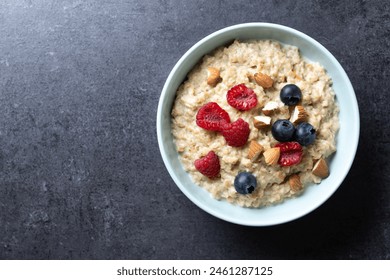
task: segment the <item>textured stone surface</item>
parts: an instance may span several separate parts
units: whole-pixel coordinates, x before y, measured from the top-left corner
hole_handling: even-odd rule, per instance
[[[0,258],[5,259],[233,259],[390,259],[390,188],[389,147],[390,120],[388,112],[390,80],[390,6],[381,1],[151,1],[1,0],[0,8]],[[361,112],[361,137],[357,156],[350,173],[336,194],[316,211],[294,222],[269,228],[251,228],[230,224],[212,217],[195,206],[182,194],[168,175],[159,153],[155,131],[156,110],[161,89],[168,74],[180,56],[201,38],[223,27],[239,23],[258,21],[280,23],[300,30],[322,43],[340,61],[354,85]]]

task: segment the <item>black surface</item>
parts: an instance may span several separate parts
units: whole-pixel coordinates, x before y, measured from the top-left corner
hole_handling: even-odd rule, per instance
[[[1,0],[0,8],[0,259],[296,259],[390,259],[390,235],[389,216],[390,184],[389,151],[390,25],[389,6],[383,1],[133,1],[126,0],[102,1]],[[197,41],[220,28],[239,23],[258,21],[280,23],[297,29],[316,39],[335,55],[348,74],[356,92],[361,114],[361,137],[356,159],[347,178],[335,195],[316,211],[294,222],[268,228],[252,228],[226,223],[200,210],[181,193],[167,173],[159,152],[155,130],[156,110],[161,89],[170,71],[179,58]]]

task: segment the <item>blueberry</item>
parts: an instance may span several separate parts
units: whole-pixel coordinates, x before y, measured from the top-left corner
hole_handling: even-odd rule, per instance
[[[271,131],[273,136],[277,141],[282,142],[286,142],[290,141],[293,137],[294,136],[295,128],[294,126],[289,120],[285,119],[280,119],[273,123]]]
[[[301,122],[296,128],[295,134],[294,136],[296,141],[303,146],[305,146],[309,145],[313,143],[316,137],[316,131],[313,126],[309,123],[305,122]]]
[[[255,189],[257,185],[257,181],[255,177],[255,176],[248,172],[240,172],[235,178],[234,182],[234,186],[237,192],[241,194],[248,194],[252,193]]]
[[[281,89],[280,94],[280,98],[281,100],[284,104],[289,106],[298,104],[302,97],[302,95],[301,91],[299,87],[293,84],[287,84]]]

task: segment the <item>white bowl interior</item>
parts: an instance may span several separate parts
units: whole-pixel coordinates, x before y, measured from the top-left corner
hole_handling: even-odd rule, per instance
[[[359,113],[354,90],[344,70],[334,57],[320,44],[303,33],[284,26],[266,23],[248,23],[228,27],[212,34],[195,44],[176,64],[168,77],[161,94],[157,115],[157,133],[160,151],[166,167],[176,184],[188,198],[205,211],[221,219],[234,223],[252,226],[263,226],[279,224],[296,219],[314,210],[328,199],[340,185],[346,176],[352,164],[357,148],[359,136]],[[337,151],[332,157],[330,163],[331,175],[317,185],[310,185],[301,196],[283,202],[274,206],[256,209],[239,207],[226,202],[216,200],[206,191],[193,183],[189,175],[184,170],[178,156],[171,132],[171,111],[177,89],[193,66],[206,54],[218,47],[233,41],[235,39],[245,40],[250,39],[273,39],[285,44],[293,45],[298,47],[303,57],[309,60],[319,62],[327,71],[333,81],[333,86],[340,109],[339,119],[340,123],[340,129],[337,138]]]

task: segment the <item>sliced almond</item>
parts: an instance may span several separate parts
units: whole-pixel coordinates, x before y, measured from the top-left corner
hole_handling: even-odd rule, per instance
[[[215,87],[218,83],[222,81],[222,79],[220,75],[220,70],[214,67],[208,67],[208,73],[207,84],[213,87]]]
[[[265,89],[267,89],[273,86],[274,81],[273,80],[271,77],[263,73],[258,72],[260,73],[254,73],[254,79],[257,84],[261,86]]]
[[[308,115],[303,106],[299,105],[295,106],[291,116],[290,119],[291,122],[295,125],[300,123],[306,120],[307,120]]]
[[[271,148],[266,150],[263,154],[265,161],[267,165],[274,165],[278,162],[280,155],[280,148],[278,147],[274,148]]]
[[[312,173],[316,176],[320,177],[321,178],[325,178],[329,176],[329,170],[328,165],[325,159],[321,158],[315,163],[315,164],[312,170]]]
[[[270,102],[266,103],[262,110],[263,113],[267,116],[268,116],[275,112],[279,107],[279,103],[275,101],[268,101]]]
[[[301,190],[302,190],[303,186],[302,182],[300,180],[300,176],[297,174],[293,174],[289,177],[288,182],[290,186],[290,188],[293,192],[297,192]]]
[[[271,123],[271,117],[267,116],[256,116],[254,117],[253,118],[253,125],[258,129],[264,129],[270,127]]]
[[[259,157],[264,150],[264,147],[256,141],[252,140],[249,145],[248,158],[252,161],[250,162],[255,162]]]

